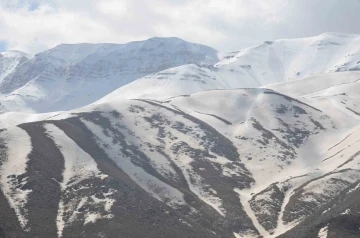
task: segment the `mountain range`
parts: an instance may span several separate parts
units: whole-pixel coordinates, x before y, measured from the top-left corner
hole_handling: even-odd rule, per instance
[[[32,56],[18,51],[0,53],[0,141],[0,237],[233,237],[237,238],[270,237],[328,238],[360,236],[360,150],[360,35],[325,33],[309,38],[267,41],[260,45],[229,53],[222,53],[209,47],[184,41],[178,38],[153,38],[143,41],[124,44],[64,44]]]

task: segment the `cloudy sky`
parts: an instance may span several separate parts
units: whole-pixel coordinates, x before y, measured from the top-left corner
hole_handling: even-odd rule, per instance
[[[258,44],[266,40],[272,40],[282,38],[292,38],[313,36],[326,32],[360,33],[360,0],[0,0],[0,51],[12,49],[17,49],[33,54],[61,43],[98,42],[124,43],[129,41],[146,39],[153,36],[176,36],[189,41],[205,44],[223,51],[234,50]]]

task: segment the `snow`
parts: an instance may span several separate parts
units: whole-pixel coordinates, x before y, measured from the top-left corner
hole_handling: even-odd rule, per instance
[[[287,224],[286,225],[283,219],[283,218],[286,207],[288,204],[293,193],[294,189],[295,189],[302,184],[298,182],[296,178],[295,180],[296,182],[292,184],[291,183],[291,188],[285,193],[285,197],[284,200],[281,205],[281,209],[279,213],[277,224],[277,226],[273,235],[271,236],[274,237],[275,237],[284,233],[294,227],[297,223],[298,222]],[[302,180],[304,180],[300,178],[300,182]]]
[[[318,234],[318,238],[327,238],[328,234],[328,226],[324,226],[326,227],[321,228]]]
[[[98,219],[109,219],[113,218],[113,215],[111,214],[104,216],[102,216],[97,213],[90,213],[92,212],[88,213],[85,220],[84,225],[91,223],[95,223]]]
[[[339,70],[346,70],[356,65],[358,60],[360,51],[359,49],[360,39],[360,35],[341,35],[332,33],[329,33],[307,38],[293,39],[277,40],[270,43],[266,42],[263,44],[255,47],[251,47],[229,55],[223,60],[217,64],[217,67],[232,70],[238,70],[258,80],[259,83],[263,85],[283,81],[290,81],[296,79],[303,78],[312,75],[333,72]]]
[[[343,213],[340,214],[345,215],[346,215],[350,213],[351,210],[350,209],[346,209]]]
[[[290,82],[273,84],[264,86],[266,88],[272,89],[284,94],[294,97],[298,97],[303,101],[321,110],[332,118],[338,128],[345,128],[348,130],[355,126],[357,126],[359,122],[359,117],[348,109],[349,108],[355,111],[360,111],[360,105],[358,105],[359,96],[358,92],[360,85],[360,71],[353,71],[351,72],[331,73],[327,74],[311,76],[303,79]]]
[[[83,180],[83,179],[91,177],[100,177],[104,175],[98,170],[97,165],[93,158],[83,150],[62,131],[59,128],[52,124],[46,124],[45,129],[46,127],[47,132],[55,142],[59,149],[63,155],[65,160],[65,168],[63,174],[63,182],[62,180],[63,189],[66,189],[66,186],[70,185],[69,182],[73,183],[77,183],[79,179]]]
[[[321,91],[338,85],[349,84],[356,82],[360,77],[360,72],[353,71],[351,72],[341,72],[335,73],[319,74],[313,75],[296,80],[289,82],[280,82],[272,84],[265,85],[264,88],[271,89],[290,96],[301,96],[319,92]]]
[[[153,136],[157,134],[157,129],[152,128],[148,123],[143,124],[135,117],[126,113],[128,109],[127,106],[130,102],[119,100],[114,100],[109,103],[89,106],[87,109],[94,108],[101,111],[116,110],[123,113],[121,114],[125,117],[120,120],[136,135],[141,134],[141,138],[137,136],[135,139],[129,132],[122,130],[120,125],[115,127],[126,135],[127,142],[135,145],[145,153],[152,160],[155,167],[161,168],[159,172],[163,174],[162,169],[169,166],[161,154],[155,153],[149,153],[145,146],[141,146],[141,142],[144,141],[150,143],[155,147],[158,146],[164,146]],[[166,143],[164,149],[165,153],[169,155],[173,163],[175,163],[177,167],[181,169],[184,176],[189,186],[190,190],[206,203],[213,207],[220,215],[224,216],[226,211],[222,207],[222,200],[216,196],[207,188],[209,187],[191,166],[193,159],[184,153],[181,152],[175,155],[171,149],[172,143]],[[192,148],[204,150],[204,146],[199,144],[197,137],[190,137],[172,128],[172,126],[168,126],[167,128],[173,137],[177,137],[177,141],[184,142],[192,146]],[[205,136],[204,132],[197,128],[197,124],[184,120],[183,116],[179,115],[175,115],[171,112],[167,112],[163,111],[165,117],[170,118],[172,123],[178,121],[182,122],[187,126],[193,127],[193,128],[200,137]],[[134,169],[122,166],[134,166],[122,161],[126,159],[119,156],[120,147],[117,151],[110,153],[112,158],[116,158],[117,164],[125,171],[131,172]],[[144,189],[152,194],[159,199],[155,193],[150,191],[154,188],[152,188],[144,182],[151,179],[150,178],[142,179],[135,177],[135,179]],[[211,161],[215,163],[219,163],[222,167],[231,161],[218,155],[217,158]],[[90,124],[91,131],[95,132],[96,136],[104,134],[99,129],[95,131],[93,130],[96,126],[91,127],[91,122]],[[106,141],[106,144],[112,144],[112,138],[108,138],[106,139],[100,139],[100,141]],[[142,172],[137,172],[138,175],[145,176]],[[140,119],[147,115],[140,114]],[[135,101],[132,101],[131,104],[136,105]],[[152,183],[157,185],[156,179]],[[135,121],[138,126],[133,126]],[[175,174],[169,169],[170,174]],[[144,106],[143,103],[138,106]],[[169,175],[164,174],[166,178]],[[175,201],[180,200],[177,197]],[[88,125],[90,123],[85,121]],[[113,146],[116,148],[117,144]],[[112,122],[116,125],[115,121]],[[134,178],[130,173],[129,175]],[[152,114],[148,114],[150,117]]]
[[[133,132],[131,133],[121,129],[121,125],[116,126],[116,122],[112,121],[118,130],[126,135],[126,141],[130,144],[135,145],[151,159],[155,167],[160,168],[159,173],[166,177],[172,174],[177,174],[169,167],[169,163],[164,159],[163,155],[149,151],[145,146],[141,146],[142,141],[149,143],[154,147],[159,146],[163,146],[156,138],[157,130],[153,128],[147,123],[143,124],[135,117],[126,113],[128,103],[114,99],[111,103],[103,104],[96,106],[97,110],[105,111],[113,109],[120,111],[124,117],[121,122]],[[159,200],[170,199],[170,201],[174,200],[174,204],[184,204],[182,193],[175,189],[161,182],[156,178],[151,176],[132,164],[129,158],[123,157],[120,152],[121,146],[112,143],[112,139],[105,136],[99,127],[88,121],[83,122],[99,137],[99,141],[105,144],[112,145],[111,148],[104,148],[108,153],[111,158],[143,188]],[[197,195],[200,199],[214,208],[220,215],[225,216],[225,211],[222,207],[222,200],[209,190],[208,186],[192,167],[190,163],[194,160],[184,153],[175,154],[171,149],[172,143],[165,143],[165,153],[169,155],[172,161],[177,167],[181,169],[191,191]],[[166,129],[170,131],[172,136],[177,138],[177,141],[185,142],[190,145],[195,149],[204,149],[203,145],[198,145],[199,143],[196,138],[190,137],[176,130],[170,126]],[[196,127],[196,124],[185,121],[181,115],[174,116],[172,112],[163,112],[165,116],[171,118],[171,122],[183,121],[186,126]],[[219,158],[211,160],[215,163],[219,163],[222,166],[230,161],[220,156],[216,156]],[[196,130],[200,137],[206,135],[201,130],[197,129]],[[142,134],[141,138],[132,136],[132,133],[136,135]],[[161,198],[155,191],[162,191]],[[133,101],[131,105],[137,105]],[[134,126],[134,121],[136,122],[137,126]],[[147,115],[141,115],[142,118]],[[144,107],[144,104],[139,105]],[[109,116],[104,113],[103,115]]]
[[[249,231],[247,232],[242,232],[241,234],[239,233],[235,233],[235,232],[232,234],[236,237],[234,238],[252,238],[257,237],[253,232]]]
[[[177,108],[206,122],[231,140],[238,146],[240,152],[245,158],[248,153],[248,157],[257,158],[267,157],[271,152],[276,156],[280,155],[275,149],[261,150],[254,151],[252,146],[252,141],[239,141],[238,136],[246,136],[250,138],[254,138],[261,137],[261,133],[253,128],[251,118],[256,118],[265,128],[278,128],[280,123],[272,118],[278,117],[274,109],[281,105],[290,105],[287,101],[280,96],[278,97],[268,96],[263,93],[267,90],[259,89],[238,89],[236,90],[218,90],[195,93],[187,97],[179,97],[170,99],[169,105],[173,105]],[[300,168],[304,168],[312,164],[316,164],[322,160],[320,156],[318,160],[304,161],[309,156],[304,154],[298,161],[292,161],[294,170],[290,170],[288,163],[271,160],[257,162],[256,159],[246,162],[248,170],[250,170],[258,184],[267,184],[272,182],[268,179],[272,177],[276,179],[292,175]],[[310,145],[317,146],[317,141],[309,140],[308,144],[304,144],[304,149],[312,153],[316,154],[316,148],[311,150]],[[289,123],[296,122],[293,116],[280,116]],[[282,169],[282,174],[277,174],[276,178],[271,173],[279,169],[279,165],[288,169]],[[229,125],[211,115],[215,115],[231,123],[231,125]],[[260,172],[265,166],[268,170]],[[328,128],[330,125],[323,124]],[[269,115],[274,112],[274,116]],[[273,133],[278,134],[274,130]],[[278,137],[282,137],[281,133]],[[230,172],[235,174],[235,171]]]
[[[0,52],[0,85],[2,81],[2,80],[16,70],[18,66],[22,65],[25,62],[31,58],[31,56],[23,52],[19,51],[8,51],[6,52]]]
[[[15,72],[6,77],[6,84],[0,84],[0,90],[5,92],[5,97],[1,101],[6,111],[20,111],[45,112],[74,109],[96,101],[100,103],[117,98],[125,99],[134,98],[149,98],[161,100],[171,97],[190,94],[206,90],[258,87],[274,83],[290,81],[323,74],[353,70],[357,69],[360,58],[360,37],[356,35],[347,35],[328,33],[308,38],[285,40],[279,40],[231,53],[219,61],[218,54],[214,49],[204,46],[187,42],[177,38],[152,38],[145,41],[122,44],[63,44],[44,52],[38,54],[25,65]],[[16,82],[16,87],[9,84],[10,80]]]
[[[313,156],[321,152],[317,149],[324,134],[317,135],[307,143],[314,145],[315,150],[306,149],[309,153],[303,155],[299,152],[299,157],[290,165],[282,164],[283,168],[279,170],[278,164],[271,160],[259,161],[255,158],[261,158],[272,153],[276,156],[278,155],[277,147],[269,148],[268,150],[254,151],[253,146],[245,141],[239,142],[235,137],[240,135],[260,139],[261,133],[252,127],[251,118],[256,118],[266,128],[275,128],[279,126],[275,120],[269,120],[269,115],[277,115],[274,108],[278,105],[293,105],[282,97],[264,94],[268,89],[238,89],[234,90],[213,90],[195,93],[185,97],[181,96],[170,99],[162,103],[166,106],[181,110],[208,123],[221,133],[233,141],[235,146],[239,148],[239,152],[255,159],[246,162],[246,168],[250,170],[256,182],[249,190],[241,191],[240,201],[258,230],[263,234],[270,235],[259,223],[248,202],[252,198],[251,194],[260,192],[272,183],[286,179],[292,176],[300,175],[319,168],[324,155],[320,153],[316,160],[311,160],[307,158],[309,154]],[[89,121],[82,120],[86,126],[97,136],[99,144],[114,161],[121,168],[144,189],[161,201],[167,201],[168,205],[175,207],[186,204],[180,191],[164,183],[147,173],[141,168],[133,164],[129,158],[124,157],[120,154],[121,146],[112,142],[111,133],[105,135],[101,127]],[[151,142],[154,146],[159,143],[153,136],[156,131],[147,125],[132,126],[138,119],[126,114],[130,101],[117,98],[113,98],[102,103],[91,105],[71,112],[102,111],[103,116],[108,117],[114,127],[119,121],[110,116],[109,111],[116,109],[124,114],[121,123],[125,123],[129,130],[121,129],[121,125],[116,126],[126,137],[126,142],[139,146],[142,140]],[[166,151],[181,170],[185,176],[190,188],[198,197],[211,206],[221,215],[226,216],[226,212],[222,207],[224,202],[217,197],[214,189],[207,187],[202,178],[194,173],[190,164],[193,160],[184,154],[172,155],[170,148],[166,147]],[[155,152],[151,152],[148,148],[144,147],[140,149],[146,153],[157,171],[165,177],[169,176],[174,172],[166,159]],[[304,182],[322,173],[317,173],[293,185],[291,190],[287,194],[278,218],[279,224],[274,234],[280,234],[292,228],[297,223],[283,224],[282,217],[285,207],[291,196],[291,191]],[[229,170],[225,165],[230,162],[225,158],[219,157],[214,162],[221,164],[223,175],[231,177],[241,175],[244,171],[235,169]],[[173,135],[195,148],[204,149],[196,140],[175,131],[170,131]],[[88,213],[84,223],[88,224],[101,218],[108,219],[111,215]],[[50,114],[44,114],[48,120],[70,117],[69,111]],[[52,128],[48,134],[65,141],[70,140],[62,133],[58,132]],[[324,114],[309,108],[308,114],[319,120]],[[59,231],[66,225],[61,220],[64,204],[59,208]],[[319,184],[314,187],[305,188],[310,191],[317,190],[323,193],[325,184]],[[69,180],[73,171],[68,169],[70,165],[66,165],[66,172],[64,171],[64,181]],[[170,112],[167,116],[173,121],[183,120],[181,116],[173,116]],[[77,147],[75,143],[60,145],[66,142],[55,142],[61,147]],[[295,121],[292,115],[283,114],[289,124]],[[102,200],[103,207],[111,206],[111,201]],[[341,144],[329,151],[333,153],[335,149],[340,149],[348,145]],[[322,172],[330,171],[337,166],[326,166]],[[327,128],[331,128],[330,119],[322,124]],[[70,152],[62,151],[63,154],[69,153],[67,157],[78,152],[74,151]],[[356,138],[356,134],[347,138],[352,141]],[[131,101],[132,106],[137,105],[137,101]],[[334,140],[330,145],[335,145],[338,141]],[[190,123],[186,122],[186,126],[194,126]],[[135,136],[131,134],[131,129],[135,131]],[[232,123],[227,125],[223,120]],[[307,148],[305,143],[301,149]],[[347,135],[345,129],[343,138]],[[327,142],[326,150],[330,147]],[[276,131],[272,131],[280,137]],[[23,114],[27,115],[37,115],[35,114]],[[139,139],[140,134],[143,138]]]
[[[323,178],[314,181],[310,183],[303,188],[306,192],[300,199],[304,201],[315,203],[322,203],[321,199],[318,197],[325,196],[333,197],[342,191],[346,185],[341,185],[333,183],[332,180],[335,179],[342,180],[351,184],[356,182],[360,180],[360,176],[357,170],[348,170],[350,171],[345,171],[341,173],[336,173],[326,176]]]
[[[225,88],[227,83],[223,80],[218,79],[215,72],[205,67],[201,67],[196,65],[185,65],[165,70],[139,79],[138,79],[133,82],[118,89],[101,99],[96,103],[101,103],[119,98],[125,99],[140,98],[148,98],[162,100],[174,96],[193,93],[205,90],[210,90],[216,88]]]
[[[332,171],[338,169],[338,170],[347,169],[360,169],[359,162],[360,156],[356,156],[359,150],[359,146],[360,140],[359,141],[360,130],[359,126],[353,129],[349,130],[342,136],[336,136],[337,140],[330,144],[324,154],[324,158],[320,165],[319,165],[321,169],[324,173]],[[348,162],[345,164],[343,163]],[[339,168],[337,167],[342,166]]]
[[[63,155],[65,162],[65,167],[63,173],[63,179],[61,182],[62,193],[65,193],[67,188],[74,184],[86,179],[96,177],[103,179],[107,177],[98,170],[96,163],[92,157],[84,151],[61,130],[53,124],[46,124],[45,128],[47,133],[54,141]],[[71,203],[69,208],[69,204],[65,204],[62,199],[60,202],[57,218],[58,236],[61,237],[64,227],[73,220],[76,215],[77,209],[72,207]],[[92,196],[93,204],[102,204],[105,210],[109,212],[111,207],[115,201],[115,200],[109,198],[101,199],[97,199]],[[89,222],[94,222],[98,219],[106,219],[110,217],[110,213],[104,216],[98,213],[92,213],[90,214],[86,214],[85,224]],[[68,220],[64,220],[64,213],[69,211],[73,213],[72,218]]]
[[[241,160],[255,181],[248,190],[235,190],[245,211],[261,235],[265,237],[275,237],[293,228],[302,218],[286,224],[283,219],[286,208],[297,187],[313,179],[310,183],[303,187],[304,193],[299,200],[322,206],[319,196],[335,197],[349,186],[332,183],[332,179],[341,180],[354,185],[360,178],[357,174],[359,169],[360,103],[360,71],[348,71],[357,68],[360,61],[360,36],[328,33],[315,37],[269,42],[229,54],[218,62],[217,52],[210,48],[186,42],[176,38],[163,39],[157,38],[122,45],[110,44],[64,44],[35,56],[21,72],[6,71],[15,81],[22,79],[26,72],[35,68],[36,73],[23,80],[24,84],[1,97],[2,110],[18,111],[0,115],[0,128],[8,128],[8,143],[15,149],[19,143],[24,143],[26,149],[20,152],[10,151],[11,159],[19,153],[19,168],[8,162],[2,166],[1,175],[2,188],[24,227],[26,227],[26,212],[23,208],[29,191],[17,191],[9,181],[7,175],[25,173],[27,155],[32,149],[26,132],[12,126],[22,123],[43,120],[58,120],[74,116],[70,113],[100,111],[118,131],[124,134],[126,143],[138,147],[147,157],[152,167],[164,178],[176,180],[177,174],[171,165],[170,161],[180,168],[192,192],[226,218],[224,203],[215,189],[210,187],[191,165],[194,160],[181,151],[175,155],[170,146],[179,141],[183,141],[195,149],[206,149],[197,139],[172,129],[173,122],[183,122],[201,137],[205,135],[196,125],[171,112],[162,112],[169,121],[167,129],[176,140],[162,144],[155,137],[157,130],[139,119],[159,111],[155,109],[145,108],[150,112],[141,112],[138,117],[128,112],[128,105],[145,105],[132,99],[143,98],[156,100],[164,106],[182,111],[207,123],[231,141],[241,155]],[[111,132],[90,121],[81,120],[96,137],[98,144],[117,165],[145,190],[157,199],[175,208],[186,204],[182,192],[148,173],[121,153],[122,145],[113,141]],[[66,193],[68,187],[86,178],[106,179],[106,175],[100,173],[94,160],[63,132],[55,126],[49,124],[45,127],[65,157],[65,168],[61,182],[62,192]],[[279,224],[272,235],[262,227],[249,203],[252,198],[275,182],[279,186],[288,186],[277,220]],[[65,226],[77,218],[76,210],[86,204],[100,204],[107,213],[90,212],[86,214],[84,224],[94,223],[99,219],[112,219],[111,209],[115,201],[108,193],[103,200],[92,196],[82,197],[70,204],[60,203],[57,224],[60,237]],[[291,145],[283,131],[283,127],[278,118],[290,125],[313,133],[298,147]],[[229,160],[220,156],[208,160],[217,164],[224,177],[242,176],[246,171],[240,167],[228,168]],[[290,158],[291,150],[285,150],[280,143],[270,139],[266,146],[256,143],[264,137],[263,133],[254,127],[255,120],[281,142],[293,148],[294,158]],[[269,95],[272,90],[291,96],[309,105],[294,102],[278,95]],[[169,158],[146,146],[143,142],[147,142],[153,146],[162,146]],[[115,109],[125,115],[121,122],[107,113]],[[294,116],[293,105],[303,107],[306,114]],[[75,110],[36,114],[56,110],[67,110],[83,106],[89,103],[93,104]],[[327,227],[322,227],[318,237],[327,237]],[[312,120],[318,121],[325,129],[317,131]],[[248,234],[233,233],[237,237],[254,237],[250,230]],[[256,199],[269,200],[270,194],[259,195]],[[276,110],[281,106],[290,109],[282,114]],[[19,54],[8,54],[2,57],[13,58]],[[66,220],[65,213],[72,213],[70,220]],[[288,153],[286,159],[280,159],[284,151]],[[51,65],[42,71],[43,64]],[[265,207],[262,214],[269,214]],[[360,187],[356,185],[349,193]],[[190,55],[183,59],[182,54]],[[162,62],[171,62],[167,66]],[[318,178],[329,173],[325,178]]]
[[[262,237],[268,237],[269,235],[269,234],[261,225],[258,221],[255,215],[250,206],[249,201],[251,198],[251,196],[249,192],[244,191],[237,189],[235,189],[233,190],[239,194],[240,201],[244,209],[244,210],[250,219],[252,220],[253,224]]]
[[[190,174],[191,168],[187,167],[190,168],[186,170],[186,173],[183,168],[183,172],[189,186],[190,190],[195,194],[203,201],[212,207],[222,216],[226,216],[226,210],[222,208],[223,202],[221,199],[211,194],[210,192],[215,190],[212,189],[208,191],[204,190],[205,185],[202,181],[202,178],[192,173],[191,176],[191,180],[190,178]]]
[[[145,190],[151,194],[156,198],[161,201],[166,201],[171,200],[167,205],[174,206],[181,205],[186,203],[181,192],[144,171],[142,168],[137,166],[132,163],[130,158],[124,157],[120,154],[121,146],[112,142],[112,138],[105,135],[100,127],[91,122],[83,120],[83,122],[88,128],[91,131],[98,137],[99,144],[114,162],[126,173],[135,181]],[[106,147],[103,145],[111,145]]]
[[[15,126],[20,124],[32,122],[36,121],[40,121],[54,118],[56,115],[58,120],[61,117],[58,115],[62,113],[60,112],[43,113],[41,114],[31,113],[11,112],[7,112],[9,113],[0,114],[0,128],[6,128]],[[64,113],[64,118],[68,117],[69,116]]]
[[[19,187],[17,179],[13,178],[13,176],[17,177],[25,173],[27,165],[28,157],[32,149],[30,138],[26,132],[18,127],[10,127],[4,132],[5,143],[8,150],[7,155],[7,159],[0,168],[0,178],[1,188],[4,194],[8,200],[11,207],[14,209],[18,219],[22,228],[26,230],[28,229],[27,224],[28,223],[26,206],[28,194],[32,191],[30,190],[20,188],[27,183],[27,178],[24,178],[20,184],[23,185]]]
[[[160,71],[165,69],[187,64],[212,65],[218,61],[217,51],[209,47],[184,41],[177,38],[152,38],[145,41],[133,42],[125,44],[63,44],[54,48],[38,54],[17,70],[4,77],[4,83],[0,83],[0,90],[4,95],[0,100],[6,111],[31,112],[47,112],[73,109],[84,106],[97,100],[118,88],[146,75]]]
[[[357,185],[355,188],[349,190],[348,193],[351,193],[355,191],[360,188],[360,183],[358,184]]]

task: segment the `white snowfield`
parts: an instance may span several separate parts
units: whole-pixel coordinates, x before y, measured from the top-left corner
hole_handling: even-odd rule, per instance
[[[64,158],[63,180],[60,184],[62,197],[59,207],[57,221],[58,237],[77,217],[79,208],[90,205],[100,209],[85,215],[84,225],[113,218],[112,207],[116,202],[111,193],[105,194],[103,199],[80,196],[70,202],[66,200],[71,186],[87,179],[105,180],[107,176],[101,173],[93,157],[58,127],[49,123],[77,117],[107,157],[143,190],[176,212],[187,206],[189,219],[201,211],[185,197],[190,193],[209,206],[222,220],[232,216],[233,197],[254,227],[247,230],[230,232],[236,237],[276,237],[295,228],[314,214],[332,213],[332,207],[322,210],[345,192],[351,194],[358,191],[360,179],[360,36],[334,33],[326,33],[319,36],[301,39],[279,40],[231,53],[219,60],[216,51],[208,47],[186,42],[176,38],[155,38],[123,45],[105,44],[62,45],[37,55],[22,66],[11,66],[0,82],[1,100],[4,111],[14,111],[0,115],[0,128],[5,129],[5,143],[10,149],[5,162],[0,167],[1,188],[23,228],[27,228],[26,198],[29,190],[18,190],[10,176],[25,174],[27,158],[32,149],[29,135],[15,125],[47,120],[46,133],[54,141]],[[333,227],[325,223],[315,229],[318,237],[327,237]],[[351,214],[352,210],[347,208],[340,211],[343,216]],[[239,181],[249,183],[240,188]],[[180,180],[187,186],[177,186]],[[219,180],[224,187],[216,186]],[[26,72],[31,76],[22,78]],[[82,118],[85,113],[92,116]]]

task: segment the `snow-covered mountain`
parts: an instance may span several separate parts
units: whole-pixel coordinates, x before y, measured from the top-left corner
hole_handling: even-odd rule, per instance
[[[0,85],[0,91],[3,95],[2,104],[10,111],[22,111],[45,112],[61,110],[67,110],[83,106],[95,101],[116,89],[140,77],[166,69],[186,64],[211,65],[218,61],[217,51],[209,47],[184,41],[178,38],[152,38],[145,41],[133,42],[121,45],[117,44],[78,44],[72,45],[64,44],[38,54],[15,71],[4,78]]]
[[[31,58],[31,56],[23,52],[17,51],[9,51],[7,52],[0,52],[0,84],[3,80],[3,79],[15,72],[20,66]]]
[[[323,34],[317,37],[295,40],[277,40],[230,55],[217,62],[217,51],[201,46],[191,51],[194,55],[165,70],[153,67],[138,79],[118,89],[93,103],[77,109],[37,114],[14,112],[0,115],[0,237],[191,237],[258,238],[359,237],[360,159],[359,145],[360,127],[360,73],[357,61],[358,35]],[[74,98],[84,103],[82,93],[95,85],[101,90],[101,84],[107,82],[102,75],[87,79],[87,75],[109,71],[112,65],[104,52],[102,67],[96,68],[90,59],[99,57],[98,49],[88,55],[84,54],[92,45],[57,46],[80,49],[49,53],[51,66],[44,66],[52,79],[36,77],[5,97],[4,105],[11,108],[31,105],[30,109],[43,111],[47,108],[76,105]],[[58,80],[76,88],[66,104],[65,97],[58,97]],[[84,82],[78,88],[66,80],[64,65],[73,65],[74,69],[84,67],[70,78]],[[127,55],[114,69],[125,64],[138,76],[139,72]],[[163,53],[156,53],[153,58],[136,59],[140,68],[147,62],[158,62]],[[24,63],[11,77],[35,62],[45,52]],[[168,40],[156,38],[142,43]],[[30,95],[37,96],[40,101],[32,100]]]
[[[36,112],[45,112],[74,109],[96,101],[113,91],[120,88],[118,92],[114,92],[110,97],[135,98],[165,98],[213,89],[226,89],[246,87],[258,87],[273,83],[290,81],[318,74],[346,71],[356,71],[360,69],[360,36],[334,33],[326,33],[318,36],[300,39],[278,40],[227,54],[219,60],[217,51],[212,48],[187,42],[177,38],[153,38],[140,42],[132,42],[124,45],[108,44],[92,44],[60,45],[52,49],[39,54],[6,77],[0,85],[0,90],[3,94],[1,102],[4,107],[3,111]]]
[[[205,90],[216,89],[225,89],[254,87],[258,87],[279,82],[285,82],[308,77],[314,75],[336,72],[351,71],[356,71],[360,70],[360,35],[347,35],[332,33],[327,33],[319,36],[301,39],[279,40],[272,42],[265,42],[264,44],[235,52],[223,57],[221,61],[212,67],[203,67],[195,65],[187,65],[165,70],[137,80],[115,91],[99,102],[115,97],[128,98],[143,98],[164,99],[168,97],[189,94]]]
[[[88,237],[97,234],[107,237],[121,236],[140,237],[274,237],[282,234],[286,237],[303,237],[293,234],[300,228],[306,234],[318,233],[325,227],[336,235],[354,232],[349,228],[332,226],[337,217],[350,218],[357,214],[356,206],[342,204],[347,199],[355,199],[360,178],[356,136],[358,131],[356,127],[346,127],[333,119],[333,115],[324,113],[323,109],[269,89],[254,89],[212,90],[173,98],[163,101],[113,99],[101,104],[95,104],[73,111],[59,113],[41,121],[27,123],[4,129],[0,135],[3,142],[0,178],[3,200],[10,203],[3,205],[8,213],[1,223],[15,228],[12,232],[16,237],[41,236],[45,237],[62,236]],[[319,225],[310,227],[306,225],[309,219]],[[358,124],[360,118],[353,118]],[[314,217],[314,213],[323,215]]]
[[[325,33],[315,37],[296,39],[277,40],[272,42],[268,41],[261,45],[234,52],[224,57],[222,61],[217,64],[218,68],[223,68],[229,71],[235,71],[244,72],[251,77],[261,85],[303,78],[315,74],[356,70],[360,70],[360,35],[354,35],[334,33]]]
[[[217,69],[212,66],[200,66],[191,64],[193,65],[185,65],[169,69],[152,74],[136,80],[133,82],[122,87],[107,95],[97,102],[103,102],[117,98],[128,99],[141,98],[145,98],[161,100],[167,99],[167,98],[181,95],[185,95],[206,90],[219,89],[226,89],[239,88],[240,80],[235,81],[230,78],[220,78],[218,69]]]

